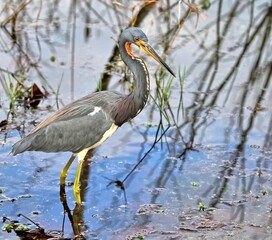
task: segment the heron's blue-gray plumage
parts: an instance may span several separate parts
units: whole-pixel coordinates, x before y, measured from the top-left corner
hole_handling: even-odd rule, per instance
[[[76,153],[86,148],[89,148],[100,140],[105,132],[109,129],[114,122],[110,115],[110,111],[114,105],[125,96],[115,92],[103,91],[90,94],[72,103],[67,105],[50,116],[33,129],[28,135],[13,146],[12,152],[14,155],[26,151],[36,151],[51,152],[70,151]],[[90,114],[95,110],[95,106],[102,109],[93,115]]]
[[[123,60],[133,73],[134,81],[134,89],[129,95],[125,96],[119,93],[109,91],[105,91],[93,93],[71,103],[59,110],[43,121],[36,127],[24,138],[14,145],[12,151],[13,155],[26,151],[40,151],[49,152],[70,151],[74,153],[78,153],[84,149],[88,149],[97,144],[101,139],[104,141],[103,135],[114,125],[119,126],[136,116],[143,108],[146,103],[149,93],[149,73],[143,60],[134,55],[131,50],[130,45],[135,44],[139,45],[138,42],[142,40],[141,44],[146,44],[148,40],[145,34],[138,28],[129,28],[123,31],[119,39],[119,44],[120,54]],[[96,107],[102,109],[94,114]]]

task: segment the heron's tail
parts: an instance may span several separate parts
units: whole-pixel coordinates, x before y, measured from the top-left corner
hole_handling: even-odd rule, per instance
[[[15,155],[16,155],[23,152],[27,151],[31,149],[31,135],[28,136],[22,139],[13,145],[12,150],[12,154]]]

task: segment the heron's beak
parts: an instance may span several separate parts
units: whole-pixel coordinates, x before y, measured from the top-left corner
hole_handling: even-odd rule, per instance
[[[172,70],[170,68],[161,58],[149,44],[141,40],[137,40],[139,41],[136,41],[136,44],[142,49],[150,56],[156,60],[158,62],[164,66],[169,72],[170,73],[175,77],[176,77]]]

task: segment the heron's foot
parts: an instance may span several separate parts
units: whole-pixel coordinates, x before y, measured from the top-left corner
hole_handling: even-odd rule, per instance
[[[66,175],[67,177],[67,172],[66,172],[62,170],[60,174],[60,185],[63,186],[65,185]]]
[[[77,204],[81,204],[80,189],[79,185],[78,184],[74,184],[73,189],[74,196]]]

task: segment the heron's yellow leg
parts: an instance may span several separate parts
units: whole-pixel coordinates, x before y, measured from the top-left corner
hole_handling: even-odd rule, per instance
[[[60,174],[60,185],[65,185],[65,181],[67,174],[67,172],[70,167],[76,156],[77,155],[73,154],[72,155],[69,160],[66,164],[64,168],[62,170]]]
[[[78,160],[78,164],[76,172],[76,174],[74,182],[73,188],[75,199],[77,204],[81,204],[80,189],[79,185],[81,173],[82,165],[84,161],[84,159],[87,154],[89,149],[85,149],[83,150],[77,154]]]

